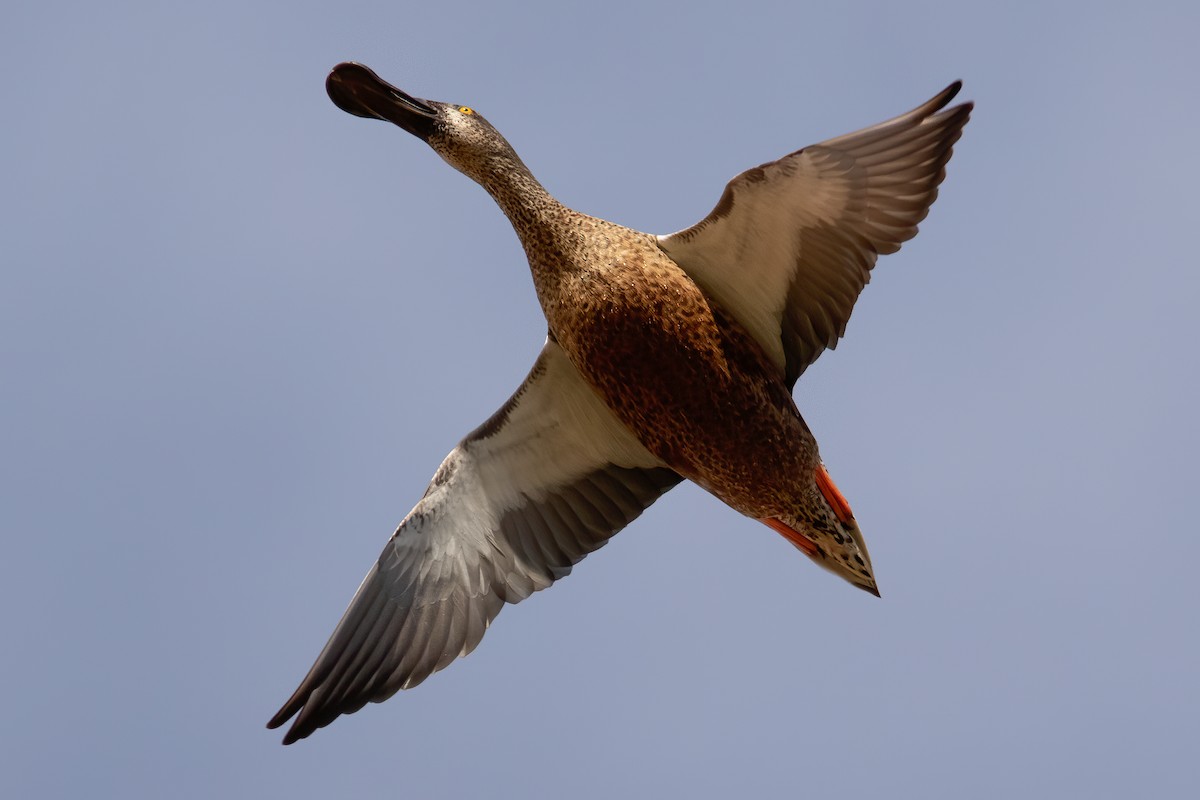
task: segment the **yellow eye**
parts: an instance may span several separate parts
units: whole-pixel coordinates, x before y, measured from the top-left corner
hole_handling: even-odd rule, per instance
[[[467,106],[463,106],[458,109],[462,114],[468,115],[472,115],[475,113],[473,109]]]

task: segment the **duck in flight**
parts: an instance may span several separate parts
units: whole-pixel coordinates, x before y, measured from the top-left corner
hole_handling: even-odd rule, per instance
[[[709,215],[688,229],[659,237],[572,211],[550,196],[496,129],[470,107],[411,97],[360,64],[342,63],[327,77],[327,93],[338,107],[354,115],[391,122],[419,138],[491,194],[513,225],[525,250],[548,327],[548,337],[526,380],[497,412],[460,442],[441,464],[421,500],[399,525],[299,688],[267,725],[273,729],[296,717],[283,742],[289,745],[346,714],[412,687],[474,649],[501,608],[549,586],[684,478],[695,482],[734,509],[773,528],[821,567],[878,596],[868,551],[853,513],[821,462],[816,440],[794,404],[791,390],[807,366],[839,340],[878,255],[897,251],[927,214],[973,104],[945,108],[962,86],[956,82],[924,104],[887,122],[799,150],[734,177]]]

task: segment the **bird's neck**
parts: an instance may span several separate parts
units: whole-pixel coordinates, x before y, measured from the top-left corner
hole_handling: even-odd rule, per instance
[[[547,191],[519,159],[494,165],[485,181],[480,182],[498,204],[513,225],[522,242],[526,244],[533,239],[542,240],[547,233],[561,223],[570,212]]]
[[[555,330],[563,297],[564,284],[587,263],[587,223],[598,221],[570,209],[553,197],[521,163],[512,168],[490,174],[487,181],[479,181],[496,201],[513,226],[525,251],[538,298],[551,329]]]

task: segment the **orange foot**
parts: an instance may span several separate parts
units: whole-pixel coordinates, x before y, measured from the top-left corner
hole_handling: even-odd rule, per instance
[[[759,520],[780,534],[807,555],[813,558],[823,558],[824,554],[812,541],[777,518],[766,518]]]

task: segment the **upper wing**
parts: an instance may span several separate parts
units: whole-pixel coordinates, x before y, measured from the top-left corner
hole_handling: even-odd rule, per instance
[[[815,145],[742,173],[729,183],[715,208],[704,220],[683,231],[657,238],[660,246],[698,285],[746,326],[784,373],[790,387],[825,348],[835,348],[878,255],[892,253],[917,233],[917,225],[927,214],[945,174],[944,168],[973,106],[969,102],[938,113],[961,89],[958,81],[922,106],[887,122]]]
[[[626,525],[681,478],[648,452],[603,404],[554,342],[548,340],[526,381],[496,414],[461,442],[444,460],[421,501],[405,518],[362,583],[339,624],[300,687],[267,725],[274,729],[299,712],[283,743],[291,743],[372,701],[379,702],[418,683],[474,648],[505,602],[516,603],[571,572],[572,566]]]

